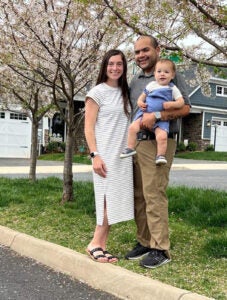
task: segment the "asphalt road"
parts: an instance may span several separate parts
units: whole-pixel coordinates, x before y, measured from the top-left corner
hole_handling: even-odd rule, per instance
[[[81,282],[61,273],[58,273],[47,267],[29,258],[20,256],[15,252],[8,248],[0,245],[0,299],[3,300],[69,300],[78,300],[117,300],[119,299],[105,292],[96,290]]]
[[[171,170],[170,175],[170,179],[169,186],[181,186],[183,185],[189,187],[196,188],[211,189],[223,191],[227,191],[227,170],[179,170],[177,171]]]
[[[171,169],[170,174],[169,186],[185,186],[199,188],[220,190],[227,191],[227,162],[198,161],[175,158],[173,165]],[[1,169],[7,167],[29,167],[29,160],[19,159],[6,159],[0,158],[0,177],[3,176],[14,178],[24,177],[28,177],[28,171],[23,173],[16,173],[17,171],[7,174],[7,171],[5,174],[1,173]],[[63,178],[62,172],[48,173],[48,167],[53,168],[62,166],[64,162],[44,161],[39,160],[37,163],[37,166],[47,168],[47,172],[37,172],[37,179],[52,176]],[[77,166],[73,174],[74,181],[92,181],[92,175],[91,171],[81,171],[79,166]]]

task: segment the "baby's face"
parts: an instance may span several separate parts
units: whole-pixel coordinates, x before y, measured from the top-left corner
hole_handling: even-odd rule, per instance
[[[155,67],[154,73],[156,81],[161,85],[168,85],[171,80],[175,77],[175,73],[173,69],[171,64],[168,62],[157,62],[156,66]]]

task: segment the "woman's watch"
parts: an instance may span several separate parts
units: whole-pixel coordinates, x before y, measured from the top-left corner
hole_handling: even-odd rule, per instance
[[[161,120],[161,113],[159,112],[154,112],[155,118],[156,118],[156,122]]]
[[[97,152],[91,152],[90,155],[91,158],[93,158],[98,155],[100,154]]]

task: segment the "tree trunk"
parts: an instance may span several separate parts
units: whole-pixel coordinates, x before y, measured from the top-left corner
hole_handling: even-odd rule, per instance
[[[67,136],[65,152],[64,166],[63,175],[63,193],[62,197],[61,204],[63,204],[68,201],[73,201],[73,178],[72,165],[73,161],[74,145],[74,137],[73,130],[70,128],[68,128],[67,132]]]
[[[36,179],[36,168],[37,160],[38,148],[37,150],[38,142],[38,121],[33,119],[32,124],[32,138],[31,151],[30,162],[29,179],[33,181],[37,180]]]

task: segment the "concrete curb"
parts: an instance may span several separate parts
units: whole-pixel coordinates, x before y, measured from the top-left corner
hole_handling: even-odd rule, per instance
[[[33,237],[10,229],[0,225],[0,244],[7,246],[21,255],[32,258],[43,264],[52,268],[55,270],[69,275],[76,279],[84,282],[96,289],[99,289],[114,295],[122,299],[139,300],[137,299],[150,300],[205,300],[212,299],[192,292],[174,287],[132,272],[118,266],[110,264],[102,264],[94,262],[86,255],[81,254],[70,249],[42,240]]]

